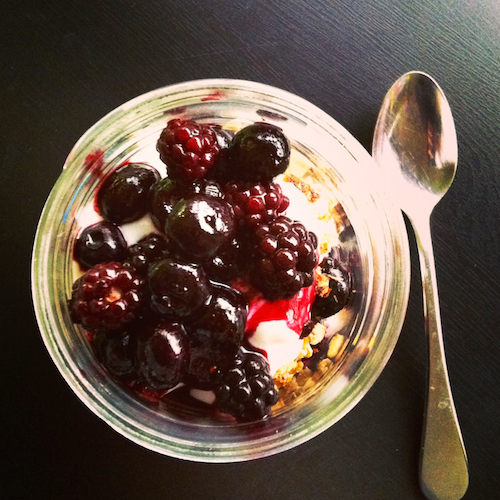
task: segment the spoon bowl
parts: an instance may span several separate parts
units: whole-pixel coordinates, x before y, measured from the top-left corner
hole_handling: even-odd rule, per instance
[[[399,78],[385,96],[375,128],[373,146],[373,157],[386,176],[387,192],[409,219],[415,232],[421,268],[425,324],[429,355],[427,395],[420,462],[420,484],[423,492],[429,500],[460,500],[468,488],[468,467],[465,449],[452,397],[447,371],[440,317],[436,275],[430,228],[430,216],[435,206],[451,186],[457,168],[458,152],[456,133],[450,106],[441,88],[430,76],[420,72],[410,72]]]
[[[457,167],[458,151],[455,127],[450,107],[443,92],[435,81],[429,76],[419,72],[412,72],[404,75],[396,81],[387,94],[380,111],[374,135],[373,152],[376,162],[387,171],[390,180],[391,194],[398,202],[400,207],[409,217],[422,214],[422,202],[430,212],[452,184]]]

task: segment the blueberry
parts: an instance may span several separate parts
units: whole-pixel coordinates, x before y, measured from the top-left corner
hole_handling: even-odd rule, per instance
[[[127,245],[122,233],[118,227],[111,223],[103,221],[89,226],[82,230],[75,241],[74,250],[74,257],[79,264],[85,268],[90,268],[100,263],[115,261],[121,261],[125,258]]]
[[[220,125],[210,124],[209,126],[213,131],[215,133],[217,142],[221,150],[223,151],[228,148],[234,135],[233,131],[223,129]]]
[[[194,195],[200,194],[209,197],[223,199],[224,196],[220,187],[214,180],[198,179],[189,184],[187,184],[175,181],[168,177],[165,177],[154,184],[151,188],[149,204],[151,217],[155,225],[159,230],[163,231],[167,217],[172,211],[175,204],[182,198],[188,198]]]
[[[238,239],[234,238],[221,246],[215,255],[203,263],[204,268],[209,278],[215,281],[230,284],[231,281],[241,275],[246,267],[247,260],[244,254],[244,248]]]
[[[148,280],[151,297],[151,308],[156,312],[171,318],[180,318],[188,316],[196,312],[210,301],[211,294],[210,287],[203,268],[198,265],[167,258],[150,265],[148,272]]]
[[[231,366],[244,336],[248,307],[247,299],[240,293],[227,285],[212,283],[212,298],[209,305],[203,314],[194,321],[186,324],[186,328],[189,337],[191,357],[186,379],[188,384],[201,389],[212,389],[220,382],[218,378],[221,372]]]
[[[212,283],[212,298],[203,315],[198,318],[188,326],[189,335],[191,340],[200,344],[209,344],[216,348],[224,348],[235,353],[243,340],[248,310],[248,303],[245,297],[241,293],[227,285],[216,283]]]
[[[233,211],[230,205],[223,201],[212,197],[199,194],[179,201],[173,208],[172,212],[167,217],[165,227],[165,233],[177,243],[187,255],[196,260],[205,260],[215,255],[220,247],[232,239],[235,228]]]
[[[184,381],[188,386],[204,390],[210,390],[214,388],[218,385],[221,371],[218,366],[220,353],[213,350],[210,345],[190,343],[189,348],[190,355],[188,367],[185,376]]]
[[[284,172],[289,165],[290,151],[290,145],[281,128],[269,123],[262,123],[258,122],[241,129],[234,137],[230,145],[228,152],[231,180],[259,182],[270,182],[278,175]]]
[[[191,194],[200,194],[210,198],[211,197],[213,198],[224,199],[224,194],[219,184],[215,180],[205,179],[200,179],[193,182],[191,186]],[[188,196],[187,192],[185,196]]]
[[[97,196],[97,205],[102,216],[108,221],[120,224],[131,222],[145,215],[149,208],[148,203],[149,191],[152,185],[161,178],[159,174],[152,166],[144,164],[126,164],[119,167],[109,175],[98,191]]]
[[[149,324],[142,329],[137,339],[137,360],[138,368],[150,388],[156,390],[169,390],[181,382],[188,364],[189,356],[187,336],[184,328],[181,324],[162,321],[158,323]]]
[[[98,358],[108,371],[117,378],[136,378],[135,361],[135,352],[136,348],[135,335],[128,330],[110,331],[104,330],[100,330],[93,334],[92,342],[92,346]]]
[[[149,204],[150,204],[150,212],[152,221],[159,230],[163,231],[167,217],[172,211],[174,205],[181,197],[178,186],[175,181],[167,177],[165,177],[154,184],[151,188]]]
[[[317,295],[312,305],[311,312],[312,316],[323,318],[329,317],[335,314],[345,307],[349,301],[352,291],[352,279],[350,271],[336,259],[326,257],[321,263],[319,267],[320,274],[326,279],[328,290],[322,295]]]

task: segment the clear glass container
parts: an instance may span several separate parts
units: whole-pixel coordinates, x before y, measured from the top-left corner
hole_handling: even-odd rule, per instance
[[[159,89],[133,99],[108,114],[85,133],[71,151],[44,208],[36,234],[32,264],[32,292],[37,319],[46,348],[65,380],[85,405],[117,431],[138,444],[165,455],[203,462],[235,462],[265,457],[294,447],[319,434],[348,413],[370,388],[386,364],[396,344],[405,316],[409,292],[410,266],[407,234],[401,213],[385,199],[378,181],[378,168],[366,150],[337,122],[314,105],[295,95],[263,84],[239,80],[214,79],[188,82]],[[140,160],[157,166],[156,140],[169,119],[178,116],[223,125],[236,122],[243,125],[264,120],[279,125],[290,140],[293,150],[311,166],[298,172],[303,179],[322,184],[339,200],[354,230],[344,243],[349,246],[350,266],[355,278],[355,292],[342,333],[348,340],[336,362],[306,391],[262,422],[243,423],[211,418],[202,412],[182,404],[150,405],[110,378],[96,360],[83,331],[72,323],[67,306],[73,279],[72,245],[79,227],[75,218],[92,201],[96,187],[103,174],[127,160]]]

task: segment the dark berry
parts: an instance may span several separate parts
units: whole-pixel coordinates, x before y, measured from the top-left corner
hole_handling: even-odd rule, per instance
[[[128,379],[136,377],[135,363],[136,343],[135,333],[127,329],[118,331],[110,330],[99,330],[94,333],[92,340],[92,346],[99,360],[110,373],[114,376],[120,378]]]
[[[126,255],[127,244],[121,231],[117,226],[109,222],[103,221],[84,228],[79,234],[76,239],[74,247],[74,257],[79,264],[84,268],[88,269],[100,263],[115,261],[122,261]]]
[[[167,127],[163,130],[157,143],[157,147],[161,160],[166,164],[168,176],[172,179],[184,181],[191,181],[204,177],[214,165],[219,155],[221,148],[221,140],[211,126],[197,123],[190,120],[174,119],[168,122]]]
[[[221,370],[218,365],[220,364],[219,358],[222,359],[222,364],[227,363],[227,356],[223,353],[213,351],[210,345],[190,343],[189,350],[189,362],[184,381],[188,386],[204,390],[209,390],[213,389],[220,383],[221,375]]]
[[[203,315],[198,318],[188,326],[190,340],[196,343],[210,345],[215,349],[219,348],[222,350],[233,351],[232,354],[235,354],[243,339],[248,309],[248,303],[244,295],[227,285],[216,283],[212,283],[212,298]]]
[[[146,381],[149,388],[156,390],[168,390],[179,384],[183,378],[188,364],[189,356],[187,336],[184,328],[180,323],[162,322],[145,326],[141,331],[137,340],[137,364],[140,372]]]
[[[228,368],[231,364],[244,336],[248,307],[247,300],[241,293],[226,285],[212,283],[212,299],[204,314],[186,325],[189,337],[191,358],[185,382],[194,387],[202,389],[210,389],[217,385],[221,371]]]
[[[69,302],[70,313],[74,322],[79,323],[88,330],[93,331],[101,329],[114,329],[119,328],[135,319],[142,304],[143,288],[143,283],[134,270],[126,267],[122,263],[111,262],[98,264],[89,270],[73,284],[72,296]]]
[[[287,196],[283,195],[280,185],[275,183],[264,184],[260,183],[252,184],[238,184],[233,182],[226,185],[224,189],[226,196],[226,200],[232,205],[235,215],[236,220],[241,227],[241,225],[254,228],[260,224],[269,223],[288,208],[290,202]]]
[[[206,178],[214,179],[218,182],[224,183],[231,179],[230,173],[231,171],[231,167],[228,154],[230,144],[234,136],[234,132],[232,131],[223,129],[217,125],[210,125],[210,126],[216,135],[220,150],[214,165],[206,174]]]
[[[198,194],[213,198],[224,199],[224,194],[215,180],[199,179],[189,184],[185,184],[177,182],[167,177],[165,177],[152,186],[150,194],[150,212],[152,221],[159,230],[164,231],[167,216],[171,213],[175,204],[183,198],[188,198]]]
[[[346,306],[349,300],[352,290],[352,278],[349,269],[340,263],[337,259],[326,257],[320,264],[318,271],[317,295],[312,305],[311,312],[313,317],[325,318],[334,315]]]
[[[244,247],[237,238],[234,238],[219,248],[215,256],[204,262],[203,266],[209,278],[215,281],[229,284],[244,272],[247,267],[248,261]]]
[[[302,361],[304,368],[307,368],[313,372],[315,372],[318,368],[319,363],[327,357],[331,338],[325,336],[321,341],[316,344],[312,346],[312,355],[306,358],[302,358],[301,362]]]
[[[317,263],[317,256],[315,244],[315,240],[302,224],[284,216],[280,216],[269,224],[264,224],[258,227],[255,232],[254,249],[254,260],[255,266],[251,274],[251,278],[254,284],[262,293],[266,299],[271,300],[289,299],[299,292],[301,288],[311,286],[314,281],[314,269]]]
[[[215,180],[209,179],[200,179],[195,181],[194,181],[190,187],[190,191],[183,197],[187,197],[193,194],[199,194],[209,198],[217,198],[223,200],[225,196],[219,184]]]
[[[270,415],[272,406],[278,402],[278,394],[271,375],[270,375],[268,362],[262,354],[255,352],[249,351],[241,347],[234,359],[233,366],[222,374],[222,381],[216,389],[216,404],[220,411],[233,415],[238,421],[250,421],[263,419]]]
[[[167,258],[150,265],[148,272],[148,280],[151,297],[151,306],[154,311],[170,318],[180,318],[188,316],[196,312],[203,306],[208,304],[211,294],[210,286],[203,269],[199,265],[177,261],[171,258]]]
[[[233,210],[230,205],[223,201],[215,198],[199,194],[179,201],[167,217],[165,227],[165,233],[179,245],[187,255],[195,259],[202,260],[208,259],[216,254],[219,248],[232,239],[235,227]]]
[[[212,129],[216,136],[217,142],[222,153],[226,151],[229,147],[232,139],[234,136],[234,132],[229,130],[223,129],[220,125],[212,124],[207,125]]]
[[[228,151],[229,162],[231,167],[231,180],[247,182],[260,182],[269,183],[278,175],[284,172],[289,165],[290,149],[289,143],[281,128],[269,123],[254,123],[240,130],[234,137]]]
[[[155,234],[151,234],[139,240],[136,244],[130,246],[127,250],[127,257],[124,263],[134,268],[140,273],[143,274],[147,273],[148,267],[151,264],[163,258],[167,249],[167,240],[163,235]]]
[[[317,323],[313,320],[309,320],[304,324],[300,334],[300,338],[302,339],[306,337],[311,334],[313,330]]]
[[[159,173],[151,166],[144,164],[126,164],[119,167],[108,176],[98,191],[97,196],[97,205],[102,216],[108,221],[120,224],[131,222],[145,215],[149,207],[148,203],[149,191],[152,185],[160,179]]]
[[[149,209],[152,221],[159,230],[163,231],[164,229],[166,218],[172,211],[173,207],[182,196],[179,192],[176,182],[169,178],[165,177],[154,184],[151,188],[150,192]]]

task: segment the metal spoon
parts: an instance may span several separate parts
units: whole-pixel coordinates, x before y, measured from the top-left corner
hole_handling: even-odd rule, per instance
[[[420,461],[420,483],[422,491],[429,500],[457,500],[463,497],[468,487],[468,462],[451,393],[445,358],[439,307],[435,266],[431,240],[430,217],[435,206],[448,190],[453,180],[457,165],[458,152],[455,126],[449,105],[440,87],[430,76],[419,72],[410,72],[398,79],[385,96],[378,118],[374,134],[373,153],[374,159],[387,175],[388,193],[407,216],[415,231],[421,267],[425,323],[429,352],[428,385]]]

